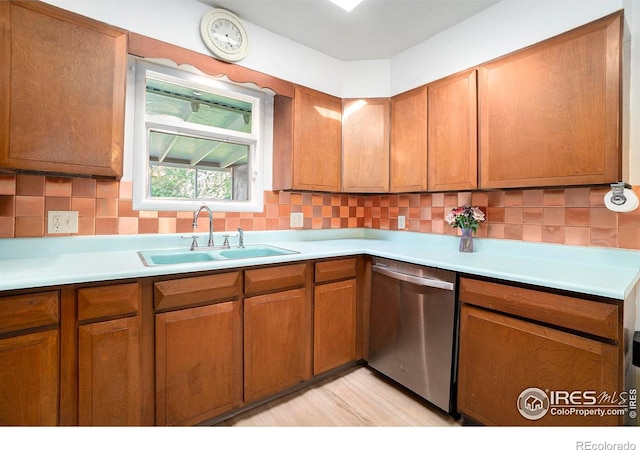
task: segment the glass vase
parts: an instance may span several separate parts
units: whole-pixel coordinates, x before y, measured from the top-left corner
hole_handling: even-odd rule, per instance
[[[459,246],[459,252],[472,253],[473,251],[473,241],[472,237],[473,231],[471,228],[462,228],[460,233],[462,233]]]

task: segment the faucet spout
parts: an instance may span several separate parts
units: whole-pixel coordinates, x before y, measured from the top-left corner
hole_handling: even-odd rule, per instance
[[[194,212],[193,223],[192,225],[194,229],[197,228],[197,220],[199,215],[202,210],[207,210],[209,217],[209,234],[207,247],[214,247],[213,234],[213,214],[211,209],[207,205],[202,205]]]

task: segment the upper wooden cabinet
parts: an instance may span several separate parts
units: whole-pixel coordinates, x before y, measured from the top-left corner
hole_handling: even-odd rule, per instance
[[[616,13],[554,38],[481,66],[479,72],[480,188],[497,188],[608,183],[618,181],[621,174],[621,87],[622,13]]]
[[[339,192],[341,187],[341,142],[342,100],[324,93],[300,86],[295,86],[293,99],[285,96],[276,96],[274,104],[273,190],[293,189],[329,192]]]
[[[428,85],[428,191],[444,191],[473,189],[477,188],[477,102],[476,69],[453,75]]]
[[[390,192],[418,192],[427,190],[427,85],[395,96],[391,100],[390,164]]]
[[[375,193],[389,191],[389,129],[390,101],[387,97],[383,99],[346,99],[343,103],[342,158],[342,191],[347,192]]]
[[[127,42],[127,32],[40,2],[26,1],[13,1],[0,3],[0,60],[4,61],[0,69],[0,95],[3,99],[0,109],[0,167],[17,170],[73,174],[113,178],[121,177],[122,168]]]

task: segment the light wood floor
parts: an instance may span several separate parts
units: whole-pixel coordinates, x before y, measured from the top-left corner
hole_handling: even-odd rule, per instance
[[[446,427],[460,425],[454,419],[385,380],[367,367],[358,366],[303,389],[299,391],[227,420],[219,425],[259,427],[330,427],[387,426],[391,427],[410,426],[427,426]]]

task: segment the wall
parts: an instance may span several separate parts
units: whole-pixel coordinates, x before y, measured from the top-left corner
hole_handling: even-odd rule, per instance
[[[479,236],[530,241],[640,249],[640,211],[628,214],[616,214],[604,209],[602,200],[605,190],[598,188],[573,188],[569,189],[529,190],[441,194],[381,195],[369,196],[265,192],[265,212],[258,214],[216,214],[216,229],[233,231],[238,225],[247,230],[288,229],[289,212],[305,212],[305,228],[369,227],[387,229],[397,229],[397,215],[406,215],[408,230],[449,234],[457,232],[444,223],[444,216],[451,207],[470,202],[486,211],[488,220],[479,230]],[[360,61],[343,63],[249,23],[247,27],[253,38],[251,53],[241,65],[343,97],[385,97],[431,81],[583,24],[621,8],[621,0],[545,2],[547,1],[505,1],[388,61]],[[80,234],[182,233],[191,232],[190,212],[139,212],[131,210],[131,175],[118,182],[21,175],[0,175],[0,237],[44,236],[46,210],[72,209],[80,211]],[[173,0],[88,2],[84,0],[45,0],[51,4],[146,35],[207,54],[199,36],[197,24],[209,7],[197,1]],[[635,135],[631,132],[628,173],[633,184],[640,185],[640,166]],[[633,19],[640,9],[640,0],[624,0],[635,43],[640,22]],[[630,101],[630,129],[636,129],[640,99],[635,94]],[[637,45],[631,46],[631,89],[640,59]],[[125,153],[125,174],[129,173],[132,145],[128,142]]]
[[[478,237],[484,237],[575,245],[626,248],[640,250],[640,209],[628,214],[612,213],[601,204],[606,188],[579,188],[394,195],[366,195],[272,192],[265,192],[265,209],[263,213],[214,213],[214,230],[234,232],[239,226],[248,231],[289,229],[289,213],[304,212],[304,228],[313,229],[364,227],[397,230],[398,215],[406,216],[406,229],[418,232],[445,234],[456,234],[458,230],[450,228],[443,218],[454,206],[471,203],[486,212],[487,221],[480,226]],[[131,182],[123,182],[65,178],[34,175],[0,175],[0,237],[46,237],[46,210],[79,210],[79,235],[167,233],[192,233],[192,212],[133,211],[131,207]],[[206,218],[202,218],[199,231],[207,231]]]

